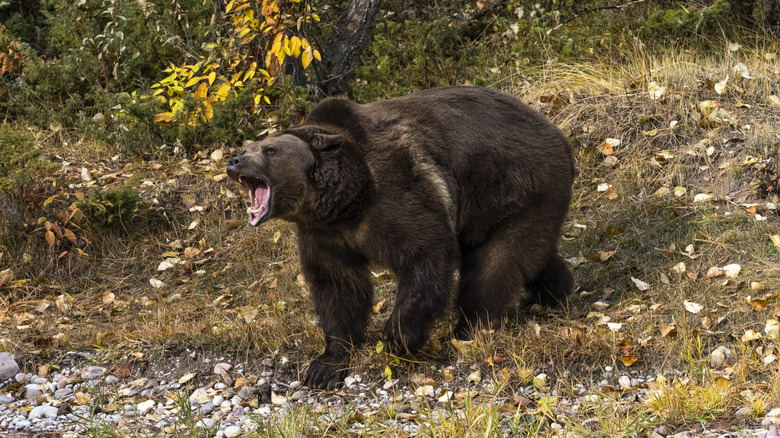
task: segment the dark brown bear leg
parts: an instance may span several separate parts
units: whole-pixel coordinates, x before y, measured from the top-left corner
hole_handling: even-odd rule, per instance
[[[537,215],[532,218],[528,218],[505,222],[492,230],[484,241],[475,247],[463,250],[463,255],[456,310],[459,314],[459,320],[454,331],[456,337],[460,339],[470,339],[472,329],[480,327],[485,328],[496,325],[504,315],[507,307],[516,303],[519,293],[530,279],[537,279],[547,265],[555,250],[558,235],[559,221],[550,220],[542,215]],[[540,279],[540,285],[553,286],[553,282],[544,277]],[[549,270],[551,274],[561,272],[556,261]],[[553,293],[565,295],[564,291]]]
[[[398,287],[395,307],[385,326],[384,338],[391,350],[400,353],[414,353],[424,346],[428,339],[430,331],[436,318],[443,314],[449,308],[454,272],[454,253],[445,250],[443,246],[436,249],[431,248],[430,252],[423,257],[415,258],[407,258],[407,264],[397,269]]]
[[[566,303],[567,297],[573,289],[574,285],[574,278],[566,263],[556,251],[550,258],[548,262],[535,279],[526,283],[526,288],[532,295],[531,300],[540,304],[548,306],[558,305],[562,305]]]
[[[325,338],[325,351],[311,363],[303,383],[313,389],[332,389],[343,380],[347,372],[351,348],[363,342],[370,315],[372,303],[372,287],[365,261],[351,253],[333,248],[323,249],[305,245],[299,234],[299,244],[301,248],[301,264]]]

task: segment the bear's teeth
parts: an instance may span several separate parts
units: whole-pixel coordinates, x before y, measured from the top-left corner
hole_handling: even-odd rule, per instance
[[[252,214],[256,214],[262,212],[263,208],[264,210],[264,205],[262,205],[257,209],[253,209],[250,207],[247,208],[247,213]]]
[[[243,183],[243,176],[244,175],[240,174],[238,176],[238,181],[241,183]]]

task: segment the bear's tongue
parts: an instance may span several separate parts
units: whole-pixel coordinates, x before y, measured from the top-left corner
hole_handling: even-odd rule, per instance
[[[253,178],[241,178],[250,197],[251,203],[247,210],[250,216],[250,225],[257,226],[261,219],[268,214],[268,205],[270,189],[264,182]]]

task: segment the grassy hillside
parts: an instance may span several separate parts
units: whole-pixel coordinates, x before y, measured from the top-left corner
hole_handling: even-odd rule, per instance
[[[439,7],[388,1],[350,93],[357,101],[371,101],[433,86],[471,84],[505,89],[550,117],[574,143],[579,172],[560,250],[572,265],[578,288],[564,308],[521,308],[508,317],[504,327],[465,344],[450,342],[451,318],[442,319],[421,356],[395,357],[378,346],[383,322],[393,307],[394,278],[377,271],[375,316],[367,344],[355,352],[352,369],[377,391],[392,378],[415,393],[428,386],[453,390],[451,401],[423,395],[397,399],[395,406],[363,410],[349,408],[361,398],[345,388],[333,395],[341,401],[316,408],[299,403],[266,422],[257,434],[342,436],[352,433],[403,435],[387,423],[402,406],[415,410],[403,419],[420,433],[433,436],[524,434],[554,436],[648,436],[662,426],[667,433],[696,427],[723,431],[759,426],[771,410],[779,408],[780,224],[777,209],[780,173],[780,64],[771,3],[642,2],[619,9],[602,2],[544,2],[440,2]],[[306,90],[286,84],[277,91],[285,104],[246,125],[162,127],[152,123],[150,108],[125,107],[139,118],[128,127],[110,109],[154,80],[130,59],[108,84],[84,83],[70,93],[53,82],[57,72],[87,74],[46,53],[55,49],[24,32],[37,15],[13,15],[3,6],[2,53],[22,53],[37,63],[0,75],[5,115],[0,137],[0,349],[15,353],[27,370],[61,366],[66,351],[90,351],[95,359],[131,369],[132,378],[149,375],[194,351],[205,356],[226,356],[245,364],[246,375],[258,375],[263,358],[286,364],[273,378],[288,383],[297,379],[324,345],[299,267],[292,226],[275,220],[256,229],[247,225],[243,190],[223,174],[227,159],[238,151],[243,140],[286,126],[312,104]],[[322,39],[331,29],[323,19]],[[18,394],[21,386],[2,388]]]

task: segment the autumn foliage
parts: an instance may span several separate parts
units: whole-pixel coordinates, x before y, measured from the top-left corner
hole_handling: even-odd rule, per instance
[[[156,89],[154,96],[168,105],[168,110],[154,115],[154,120],[161,123],[182,122],[193,125],[203,122],[207,123],[213,118],[213,104],[236,96],[238,90],[249,88],[253,95],[253,106],[250,111],[255,114],[265,105],[272,104],[266,92],[284,72],[285,64],[289,62],[299,62],[304,71],[314,60],[321,61],[321,55],[300,32],[305,25],[320,20],[310,6],[300,7],[301,0],[232,0],[225,6],[224,17],[227,24],[225,34],[212,43],[204,44],[203,53],[195,63],[178,66],[172,64],[164,71],[169,75],[151,87]],[[186,111],[185,97],[193,97],[198,105],[193,113]]]

